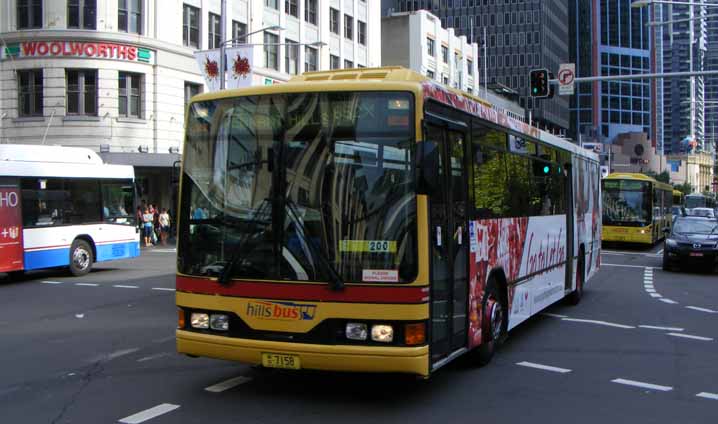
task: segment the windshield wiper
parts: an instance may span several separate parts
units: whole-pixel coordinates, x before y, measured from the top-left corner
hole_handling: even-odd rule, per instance
[[[221,270],[218,277],[218,283],[222,285],[227,285],[231,277],[232,271],[236,265],[242,262],[246,257],[243,248],[246,242],[248,241],[250,232],[247,232],[232,252],[232,256],[226,265]],[[260,206],[248,220],[243,222],[252,225],[257,225],[260,221],[260,216],[263,215],[267,205],[271,204],[266,197]]]
[[[287,209],[293,217],[294,221],[301,231],[296,232],[305,244],[320,261],[329,273],[331,278],[330,286],[333,290],[337,291],[344,290],[345,284],[341,277],[341,276],[321,250],[314,245],[306,236],[306,230],[302,222],[299,218],[299,214],[296,210],[296,206],[294,202],[290,197],[285,199]]]

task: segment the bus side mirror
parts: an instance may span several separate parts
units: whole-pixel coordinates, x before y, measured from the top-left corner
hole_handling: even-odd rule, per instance
[[[431,193],[437,191],[441,185],[439,171],[441,163],[439,144],[431,141],[423,141],[418,145],[416,157],[416,162],[418,166],[419,178],[419,189],[421,193]]]

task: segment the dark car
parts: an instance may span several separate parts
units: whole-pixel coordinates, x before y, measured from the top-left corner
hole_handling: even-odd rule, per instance
[[[680,266],[685,263],[704,264],[714,266],[718,255],[718,221],[699,217],[687,216],[678,216],[673,223],[672,229],[666,236],[663,254],[663,269],[667,270],[673,265]]]

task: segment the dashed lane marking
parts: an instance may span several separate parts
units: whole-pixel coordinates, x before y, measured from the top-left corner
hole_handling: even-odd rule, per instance
[[[572,370],[563,368],[545,365],[536,363],[528,362],[527,361],[516,363],[516,365],[548,371],[560,373],[568,373]]]
[[[660,298],[659,301],[670,304],[676,304],[679,303],[675,301],[667,298]]]
[[[598,320],[581,319],[573,318],[562,318],[562,321],[567,321],[576,322],[587,323],[606,326],[610,327],[628,329],[633,329],[637,328],[633,326],[614,323]]]
[[[55,285],[63,284],[63,282],[53,281],[41,281],[42,284],[46,284]]]
[[[669,386],[665,386],[648,383],[632,380],[617,378],[618,379],[611,380],[611,382],[619,384],[627,385],[647,389],[667,392],[673,390],[673,387]]]
[[[684,338],[703,341],[713,341],[714,339],[712,338],[700,336],[691,335],[687,334],[675,333],[667,333],[667,335],[671,336]]]
[[[655,326],[649,325],[639,325],[638,327],[640,328],[658,330],[667,331],[671,331],[675,332],[680,331],[684,331],[684,328],[672,327]]]
[[[657,293],[649,293],[650,296],[654,298],[662,298],[662,295],[661,295]]]
[[[699,397],[707,399],[718,400],[718,394],[706,392],[702,392],[695,395],[698,397]]]
[[[564,315],[549,313],[543,313],[540,315],[545,316],[557,318],[565,318],[568,316]]]
[[[711,309],[693,306],[686,306],[687,309],[689,309],[702,312],[711,313],[718,313],[718,311],[713,310]]]
[[[175,291],[175,289],[173,288],[154,287],[153,287],[152,290],[163,291]]]
[[[99,285],[100,284],[92,283],[75,283],[76,286],[93,287],[98,287]]]
[[[636,265],[617,264],[603,263],[602,261],[601,266],[618,267],[636,268],[640,268],[643,269],[648,267]]]
[[[181,406],[177,405],[164,403],[148,409],[126,417],[119,420],[119,423],[128,424],[139,424],[167,413],[179,408]]]
[[[137,360],[137,362],[144,362],[168,356],[170,356],[170,353],[166,352],[162,353],[160,353],[144,357]]]
[[[248,382],[252,380],[250,377],[242,376],[238,376],[216,384],[206,387],[204,390],[209,392],[218,393],[222,392],[237,386]]]
[[[133,285],[113,285],[113,287],[119,288],[123,288],[134,289],[139,288],[139,286]]]

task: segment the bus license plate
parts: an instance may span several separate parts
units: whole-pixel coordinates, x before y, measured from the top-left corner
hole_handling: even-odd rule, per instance
[[[702,257],[703,255],[703,253],[699,252],[692,252],[691,251],[690,256],[695,257]]]
[[[272,368],[291,369],[298,370],[301,368],[300,364],[300,360],[298,356],[292,355],[283,354],[275,353],[262,353],[262,365],[268,368]]]

